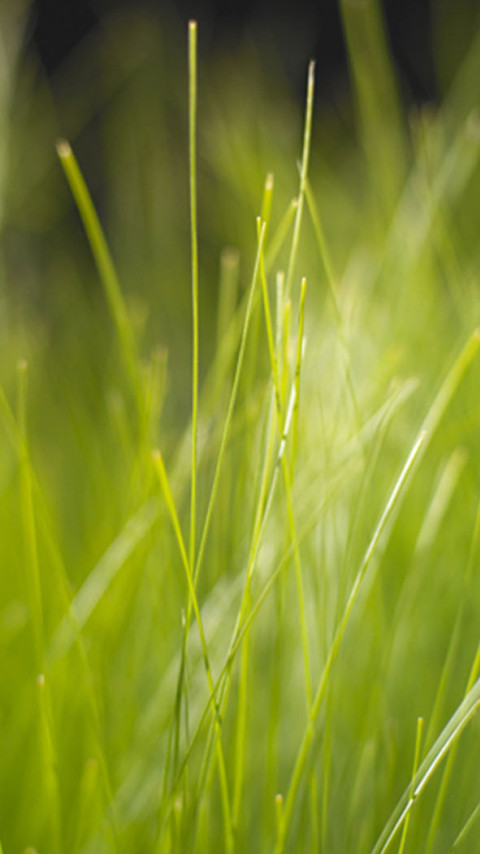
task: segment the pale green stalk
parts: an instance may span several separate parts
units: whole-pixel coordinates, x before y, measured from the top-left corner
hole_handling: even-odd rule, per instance
[[[420,716],[417,720],[416,736],[412,775],[412,781],[410,793],[410,798],[412,797],[414,789],[414,783],[419,761],[424,719]],[[405,847],[410,817],[410,812],[406,818],[403,827],[402,835],[399,847],[398,854],[403,854]]]

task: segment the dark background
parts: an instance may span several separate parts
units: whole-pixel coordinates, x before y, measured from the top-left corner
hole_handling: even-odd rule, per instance
[[[348,74],[342,29],[337,0],[295,1],[284,7],[271,0],[245,0],[241,3],[230,0],[183,0],[167,7],[162,0],[156,3],[130,0],[35,0],[31,14],[29,47],[35,51],[49,74],[55,71],[72,50],[90,30],[100,23],[104,15],[122,8],[146,7],[161,20],[165,16],[174,16],[182,23],[193,17],[199,20],[202,50],[206,55],[233,47],[244,38],[273,46],[284,59],[286,71],[294,86],[303,91],[304,83],[305,56],[316,57],[320,94],[328,95],[329,87]],[[435,100],[437,96],[432,49],[432,11],[435,0],[384,0],[382,5],[391,49],[401,86],[407,101],[419,103]],[[479,0],[462,0],[473,8]]]

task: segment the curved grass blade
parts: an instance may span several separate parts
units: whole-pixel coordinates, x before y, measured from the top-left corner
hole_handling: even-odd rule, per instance
[[[372,850],[371,854],[385,854],[413,807],[416,801],[441,762],[449,752],[457,741],[460,735],[480,706],[480,679],[478,679],[440,734],[415,775],[413,786],[407,788],[390,817]]]
[[[119,338],[122,352],[127,370],[137,401],[140,414],[143,410],[141,381],[138,369],[137,350],[131,325],[115,268],[99,218],[77,161],[69,143],[65,140],[60,140],[57,144],[57,152],[80,215],[105,292]]]

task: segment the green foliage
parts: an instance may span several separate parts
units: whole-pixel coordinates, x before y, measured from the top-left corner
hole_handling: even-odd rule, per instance
[[[33,63],[8,51],[0,81],[0,108],[5,131],[0,148],[0,526],[0,740],[0,851],[80,854],[206,852],[475,852],[479,846],[478,720],[480,655],[478,566],[480,525],[478,200],[480,137],[479,37],[458,28],[463,57],[457,72],[437,59],[449,86],[442,104],[408,111],[401,104],[377,2],[341,2],[351,69],[352,103],[338,102],[343,121],[314,101],[314,65],[309,66],[304,124],[272,57],[271,76],[251,53],[197,65],[197,25],[189,24],[188,57],[172,22],[161,31],[143,14],[105,20],[103,38],[84,45],[50,86]],[[21,43],[20,8],[6,4],[0,25]]]

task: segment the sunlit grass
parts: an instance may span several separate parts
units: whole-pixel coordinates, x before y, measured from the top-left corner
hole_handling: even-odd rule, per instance
[[[279,76],[274,91],[252,58],[204,67],[197,58],[197,23],[190,22],[184,55],[179,60],[175,30],[160,31],[143,15],[105,21],[107,39],[85,47],[49,88],[39,73],[19,65],[16,94],[22,107],[10,111],[2,177],[0,467],[0,645],[1,667],[0,852],[49,852],[303,852],[479,852],[478,709],[480,698],[478,555],[480,523],[478,213],[480,134],[477,112],[479,37],[475,37],[441,106],[410,111],[403,107],[377,4],[341,2],[352,78],[351,108],[343,105],[345,124],[315,101],[315,64],[306,65],[304,118]]]

